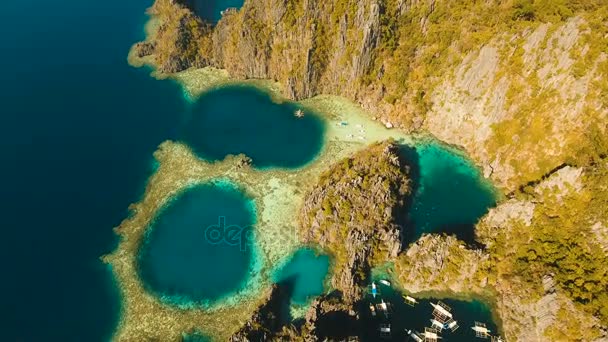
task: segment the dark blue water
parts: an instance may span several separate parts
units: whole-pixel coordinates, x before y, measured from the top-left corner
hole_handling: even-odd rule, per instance
[[[296,304],[305,304],[312,298],[322,294],[324,290],[324,282],[327,277],[329,269],[330,261],[328,255],[321,255],[310,249],[304,248],[297,251],[290,259],[275,275],[273,280],[278,283],[289,282],[291,287],[291,301]]]
[[[454,234],[463,241],[470,242],[474,241],[474,226],[487,211],[496,204],[496,191],[488,182],[484,180],[478,168],[465,157],[438,143],[433,142],[416,145],[415,151],[411,149],[404,151],[412,164],[415,194],[409,213],[409,220],[414,229],[414,239],[425,233],[442,233]]]
[[[255,220],[255,207],[253,201],[245,196],[239,189],[228,183],[211,183],[194,187],[181,193],[162,209],[148,230],[138,258],[141,278],[149,289],[170,303],[186,305],[191,304],[210,304],[235,292],[243,286],[253,266],[252,250],[254,241],[252,231]]]
[[[254,166],[261,168],[273,167],[296,168],[304,165],[315,158],[323,146],[324,122],[314,113],[305,110],[306,114],[303,118],[297,118],[293,113],[299,108],[295,103],[287,102],[279,104],[273,102],[269,94],[251,86],[238,86],[224,87],[205,93],[192,108],[192,116],[186,125],[181,138],[201,157],[210,160],[222,160],[226,155],[243,153],[252,158]]]
[[[409,330],[424,332],[424,327],[430,327],[433,309],[430,303],[437,303],[437,299],[418,299],[419,303],[412,307],[406,304],[401,293],[388,286],[378,283],[379,296],[374,299],[371,295],[367,296],[360,310],[363,330],[362,341],[378,341],[380,336],[378,329],[381,324],[391,324],[392,341],[407,341],[404,331]],[[453,316],[460,326],[455,332],[444,330],[441,334],[443,341],[460,342],[476,341],[475,333],[471,328],[476,321],[484,323],[495,335],[498,329],[492,319],[492,313],[490,307],[481,301],[464,301],[449,299],[442,299],[441,301],[451,307]],[[390,303],[391,308],[389,316],[378,312],[376,316],[372,315],[368,305],[380,303],[381,298],[385,303]]]
[[[117,324],[120,302],[109,270],[98,258],[114,249],[116,238],[112,230],[126,217],[128,205],[137,200],[150,169],[152,154],[159,143],[176,135],[185,108],[180,89],[169,82],[159,82],[150,78],[147,71],[133,69],[125,63],[129,46],[143,36],[144,10],[152,4],[152,0],[114,1],[92,1],[68,0],[56,2],[29,0],[3,3],[0,10],[0,32],[11,32],[0,36],[0,142],[2,157],[0,176],[4,183],[2,187],[0,258],[3,262],[3,273],[0,290],[4,297],[0,304],[2,341],[103,341],[109,338]]]
[[[195,6],[195,10],[197,14],[207,21],[211,23],[217,23],[221,18],[221,12],[229,8],[240,8],[243,4],[245,0],[192,0]]]

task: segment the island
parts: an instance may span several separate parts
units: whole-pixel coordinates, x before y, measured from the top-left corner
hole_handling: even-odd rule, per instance
[[[244,1],[241,7],[224,10],[216,23],[198,14],[197,0],[157,0],[149,10],[146,40],[134,45],[127,60],[135,67],[150,66],[155,78],[176,80],[184,89],[185,100],[195,104],[232,87],[264,94],[257,101],[275,106],[281,122],[276,128],[250,106],[241,111],[247,124],[202,125],[180,141],[165,141],[154,154],[159,166],[149,180],[144,195],[116,230],[121,239],[115,252],[102,258],[113,268],[123,299],[123,312],[115,340],[181,340],[198,333],[220,341],[353,339],[370,340],[369,325],[378,337],[396,338],[408,330],[395,331],[405,301],[457,316],[455,300],[486,303],[491,312],[489,320],[459,327],[480,337],[517,341],[598,341],[608,338],[608,186],[608,50],[607,5],[600,1],[519,0],[514,2],[313,0],[307,1]],[[239,289],[211,302],[174,303],[148,289],[139,271],[140,250],[160,214],[172,200],[192,187],[225,180],[232,182],[255,203],[256,220],[250,237],[254,247],[247,278]],[[427,174],[420,155],[434,144],[447,151],[467,169],[470,162],[475,181],[466,185],[489,193],[486,207],[466,221],[440,223],[430,231],[416,231],[422,218],[412,215],[419,194],[433,185],[419,181]],[[290,302],[290,282],[274,282],[272,274],[304,247],[329,256],[331,261],[323,292],[301,306]],[[241,137],[253,130],[236,150],[214,156],[187,137],[200,133],[204,143],[208,128]],[[317,133],[322,140],[317,149],[291,164],[280,164],[286,146],[294,146]],[[279,153],[278,163],[250,145],[263,139],[277,139],[261,152]],[[449,316],[443,323],[428,322],[429,332],[449,335]],[[322,127],[291,140],[309,120],[320,120]],[[373,319],[387,311],[394,305],[391,324]],[[223,118],[209,105],[195,114]],[[426,213],[439,216],[446,201]],[[456,179],[441,186],[459,189]],[[433,177],[452,176],[438,171]],[[211,103],[222,103],[219,95]]]

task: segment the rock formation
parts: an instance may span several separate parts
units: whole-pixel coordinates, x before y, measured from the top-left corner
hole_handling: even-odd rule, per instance
[[[404,206],[410,191],[409,168],[399,154],[399,146],[389,142],[375,145],[350,158],[340,161],[321,176],[316,186],[307,194],[301,214],[302,234],[305,242],[317,244],[334,255],[335,263],[333,268],[332,287],[341,292],[344,303],[353,303],[360,299],[362,287],[366,286],[368,273],[373,265],[396,257],[401,250],[402,238],[402,228],[395,219],[406,210]]]
[[[463,147],[484,171],[509,196],[477,225],[477,239],[487,247],[483,252],[461,250],[457,241],[445,237],[427,236],[400,257],[400,274],[415,271],[401,281],[421,291],[423,282],[432,279],[433,289],[454,291],[470,285],[470,292],[489,291],[495,294],[507,338],[519,340],[565,340],[574,335],[583,340],[605,339],[608,313],[605,278],[607,234],[606,201],[608,138],[608,55],[607,4],[603,1],[520,1],[368,0],[247,0],[239,11],[227,11],[215,27],[201,21],[185,0],[157,0],[150,12],[154,24],[146,41],[135,45],[130,56],[150,62],[162,73],[173,73],[193,67],[212,66],[225,69],[235,78],[261,78],[279,81],[288,97],[299,100],[320,94],[344,95],[374,113],[383,123],[412,131],[427,131],[446,142]],[[336,253],[338,262],[332,285],[343,293],[342,303],[357,301],[358,288],[375,259],[384,260],[399,253],[399,233],[392,213],[405,192],[395,187],[400,161],[390,162],[391,152],[366,162],[388,165],[388,177],[374,175],[366,180],[365,172],[376,171],[357,164],[357,156],[324,177],[307,198],[302,215],[305,240],[323,245]],[[455,257],[465,265],[448,277],[431,276],[426,271],[449,268]],[[587,278],[580,277],[574,267],[585,270]],[[409,255],[425,261],[403,260]],[[441,254],[427,253],[430,245]],[[572,251],[561,256],[558,251]]]
[[[136,44],[136,56],[145,55],[154,50],[154,64],[160,72],[171,73],[191,67],[213,66],[226,69],[232,77],[273,79],[282,83],[286,97],[301,99],[320,94],[333,94],[347,97],[373,112],[383,121],[410,130],[427,130],[446,142],[464,147],[467,151],[501,187],[512,190],[521,184],[537,178],[583,150],[587,154],[597,147],[598,136],[608,135],[602,123],[608,118],[606,101],[601,94],[607,92],[608,59],[600,46],[608,45],[608,29],[598,21],[605,9],[598,4],[588,4],[585,10],[575,4],[553,13],[545,13],[545,7],[533,5],[522,17],[520,7],[495,1],[473,4],[465,1],[405,0],[352,0],[338,1],[304,0],[293,1],[275,0],[246,1],[240,11],[228,11],[214,28],[203,22],[180,0],[157,0],[150,12],[158,23],[158,28],[148,39],[148,44]]]

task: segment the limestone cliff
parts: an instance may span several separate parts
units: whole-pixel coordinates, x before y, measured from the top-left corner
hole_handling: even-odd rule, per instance
[[[606,339],[608,321],[607,266],[608,234],[607,208],[608,100],[608,4],[602,0],[519,0],[515,1],[413,0],[247,0],[239,11],[228,11],[214,28],[199,20],[186,0],[157,0],[150,12],[154,24],[147,40],[133,47],[130,61],[152,63],[160,73],[172,73],[192,67],[212,66],[226,69],[232,77],[274,79],[283,85],[285,95],[296,100],[320,94],[342,95],[360,104],[386,123],[413,131],[426,131],[451,144],[462,146],[484,171],[509,196],[477,226],[478,241],[487,247],[483,252],[463,250],[453,238],[427,236],[400,256],[398,271],[405,286],[420,290],[428,279],[436,290],[459,291],[470,286],[469,292],[490,291],[495,295],[507,338],[517,340],[567,340],[574,335],[583,340]],[[314,227],[307,239],[331,245],[339,239],[330,235],[349,231],[349,246],[370,238],[359,230],[349,229],[319,230],[322,221],[337,223],[343,210],[322,206],[327,193],[321,185],[311,193],[305,211],[304,227]],[[358,298],[354,286],[364,278],[350,271],[365,269],[370,256],[362,244],[362,254],[342,250],[344,268],[339,268],[332,285],[346,290],[346,297]],[[432,275],[432,270],[451,270],[451,276]],[[330,203],[342,205],[355,199],[345,195],[344,199]],[[386,225],[386,236],[394,240],[395,230]],[[362,207],[366,215],[378,214]],[[389,243],[385,250],[395,254]],[[452,269],[460,261],[462,269]],[[420,264],[407,257],[422,259]],[[391,221],[388,216],[373,216]]]
[[[352,157],[339,162],[322,175],[316,186],[307,194],[301,213],[303,241],[316,244],[326,249],[334,255],[332,287],[341,292],[344,303],[353,303],[361,298],[361,289],[367,285],[369,271],[373,265],[396,257],[401,249],[402,239],[402,229],[396,221],[399,212],[403,212],[410,191],[408,175],[409,168],[399,154],[397,146],[390,142],[375,145]]]
[[[342,95],[356,101],[386,122],[411,130],[427,130],[446,142],[463,146],[499,185],[510,190],[539,177],[568,160],[583,164],[605,149],[607,109],[606,101],[608,64],[605,48],[608,44],[607,7],[603,1],[563,2],[558,0],[472,3],[465,1],[408,0],[267,0],[247,1],[239,11],[228,11],[213,29],[195,17],[184,0],[157,0],[150,12],[159,24],[147,42],[134,47],[136,57],[152,53],[157,70],[167,73],[208,65],[226,69],[233,77],[275,79],[283,85],[287,96],[298,100],[323,93]]]
[[[606,241],[602,227],[606,227],[606,220],[601,212],[608,201],[608,190],[602,180],[608,173],[608,164],[604,161],[588,168],[563,167],[492,210],[477,226],[478,240],[487,247],[484,251],[471,251],[453,237],[425,236],[400,255],[395,268],[400,284],[412,292],[436,291],[494,298],[507,340],[526,341],[569,341],[575,338],[584,341],[605,341],[608,337],[608,328],[606,322],[606,289],[608,285],[608,255],[605,247]]]
[[[451,236],[425,235],[412,245],[399,258],[395,265],[395,274],[401,285],[409,291],[414,293],[435,290],[463,295],[480,294],[487,284],[487,263],[489,255],[480,250],[469,250],[464,243]]]

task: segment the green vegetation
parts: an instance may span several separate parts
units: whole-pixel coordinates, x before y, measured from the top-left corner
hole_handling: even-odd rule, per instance
[[[352,253],[359,253],[359,247],[370,251],[372,259],[385,260],[389,249],[381,235],[396,229],[394,222],[397,210],[403,206],[409,191],[408,169],[397,154],[398,147],[389,142],[374,145],[350,158],[340,161],[320,176],[318,183],[307,196],[301,215],[303,234],[333,253],[337,269],[344,266]],[[400,243],[398,235],[395,239]]]
[[[608,257],[592,231],[592,226],[598,222],[606,224],[607,220],[605,210],[608,206],[608,188],[605,181],[608,177],[608,166],[604,160],[586,168],[581,180],[585,187],[580,191],[572,189],[562,198],[556,196],[561,190],[553,189],[544,189],[540,194],[536,192],[518,194],[521,198],[537,202],[530,228],[517,221],[509,222],[509,234],[499,233],[493,242],[489,252],[494,266],[491,272],[504,279],[516,279],[530,289],[534,289],[539,297],[543,294],[541,279],[546,275],[552,275],[558,288],[583,309],[608,324]]]
[[[149,10],[149,14],[154,16],[159,22],[158,28],[152,37],[147,38],[155,42],[154,59],[159,71],[170,73],[184,70],[192,66],[201,67],[206,66],[212,53],[212,29],[210,25],[204,22],[189,9],[179,3],[167,0],[157,0]]]

